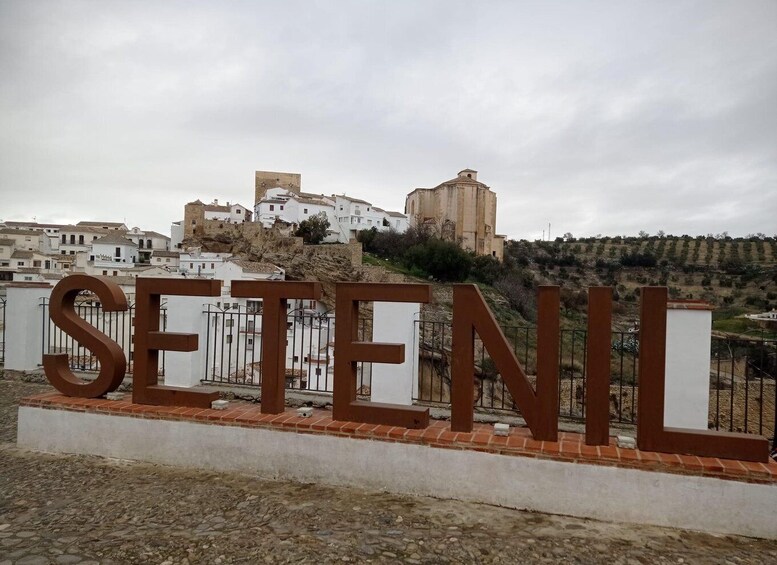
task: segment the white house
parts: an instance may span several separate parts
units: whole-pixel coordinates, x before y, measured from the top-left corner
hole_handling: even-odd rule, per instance
[[[252,212],[247,208],[237,203],[230,204],[230,202],[226,202],[226,205],[218,205],[218,199],[214,199],[213,203],[204,205],[204,220],[218,220],[227,223],[237,224],[251,221]]]
[[[330,243],[346,243],[355,239],[359,231],[375,228],[381,231],[392,229],[403,233],[409,226],[409,218],[400,212],[388,212],[364,200],[349,197],[345,195],[336,195],[329,197],[307,193],[297,193],[281,188],[267,189],[264,197],[256,204],[255,217],[264,227],[269,228],[278,220],[294,225],[321,213],[325,214],[330,225],[327,236],[324,241]]]
[[[153,231],[144,231],[137,227],[134,227],[123,236],[137,245],[138,249],[138,257],[140,263],[150,263],[151,258],[153,251],[167,251],[170,247],[170,238],[166,236]]]
[[[78,253],[89,253],[93,241],[109,233],[111,231],[100,227],[88,226],[84,226],[80,225],[69,225],[63,226],[60,230],[60,237],[59,250],[62,255],[74,255]]]
[[[342,241],[334,208],[334,201],[324,196],[307,193],[297,193],[281,188],[273,188],[267,190],[264,197],[255,206],[255,218],[266,228],[272,227],[277,220],[298,226],[301,222],[323,213],[329,222],[330,227],[325,242],[335,242]]]
[[[180,257],[181,253],[177,251],[159,250],[154,250],[151,256],[151,260],[150,262],[152,266],[163,267],[167,269],[177,271],[179,268]]]
[[[343,233],[346,238],[344,242],[355,239],[359,231],[368,230],[374,227],[379,231],[393,229],[401,233],[407,230],[409,226],[409,218],[404,214],[397,212],[390,212],[374,206],[370,203],[364,200],[349,197],[343,194],[334,196],[336,200],[335,211]]]
[[[49,249],[53,251],[58,251],[59,245],[59,231],[63,226],[59,224],[55,224],[31,222],[9,221],[3,223],[7,228],[21,230],[35,231],[37,232],[44,233],[49,239]]]
[[[173,250],[177,250],[181,249],[184,236],[184,231],[183,220],[179,221],[172,222],[171,226],[170,249]]]
[[[187,276],[197,276],[202,277],[215,278],[216,267],[232,255],[228,253],[218,253],[194,251],[195,252],[180,253],[179,258],[179,271]]]
[[[45,253],[52,251],[49,238],[44,232],[34,230],[11,228],[2,228],[0,231],[0,237],[4,240],[11,240],[15,249],[29,251],[37,251]]]
[[[110,268],[114,267],[119,264],[134,266],[138,261],[138,246],[120,233],[108,233],[108,234],[94,240],[91,243],[89,254],[89,260],[93,262],[95,268],[105,267]]]

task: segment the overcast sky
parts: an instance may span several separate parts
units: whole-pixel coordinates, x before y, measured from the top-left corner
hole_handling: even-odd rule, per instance
[[[401,212],[406,194],[416,187],[433,187],[471,167],[498,195],[497,232],[512,238],[539,238],[550,221],[553,235],[635,234],[641,230],[682,234],[777,232],[777,5],[776,1],[622,2],[323,1],[319,2],[53,2],[0,0],[0,219],[63,222],[102,219],[169,233],[169,222],[183,218],[183,204],[197,198],[237,201],[252,208],[254,170],[300,172],[305,192],[346,193]]]

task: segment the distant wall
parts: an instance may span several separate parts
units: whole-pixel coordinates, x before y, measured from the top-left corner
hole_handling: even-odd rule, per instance
[[[301,189],[301,174],[297,173],[291,173],[264,171],[255,171],[255,203],[263,198],[267,189],[279,187],[289,190],[295,193],[300,193]]]
[[[316,254],[321,255],[340,257],[346,258],[353,267],[360,267],[362,264],[362,244],[357,242],[356,243],[319,245],[305,245],[304,248],[307,251],[311,251]]]

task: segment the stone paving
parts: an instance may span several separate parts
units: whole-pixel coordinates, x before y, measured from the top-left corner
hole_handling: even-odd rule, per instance
[[[0,565],[22,564],[175,563],[571,563],[645,564],[660,563],[777,563],[777,542],[706,534],[664,528],[627,525],[517,511],[482,505],[291,482],[261,480],[245,475],[185,470],[131,462],[80,456],[47,455],[21,450],[15,446],[16,407],[21,397],[51,390],[45,385],[0,379]]]

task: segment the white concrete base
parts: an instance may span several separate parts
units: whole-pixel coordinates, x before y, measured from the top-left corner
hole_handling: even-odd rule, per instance
[[[506,507],[605,520],[638,523],[777,539],[774,517],[777,506],[777,486],[682,475],[484,453],[387,442],[180,421],[170,421],[76,412],[22,406],[19,410],[18,445],[27,448],[47,452],[88,454],[194,468],[245,472],[268,478],[342,485],[492,504]]]

